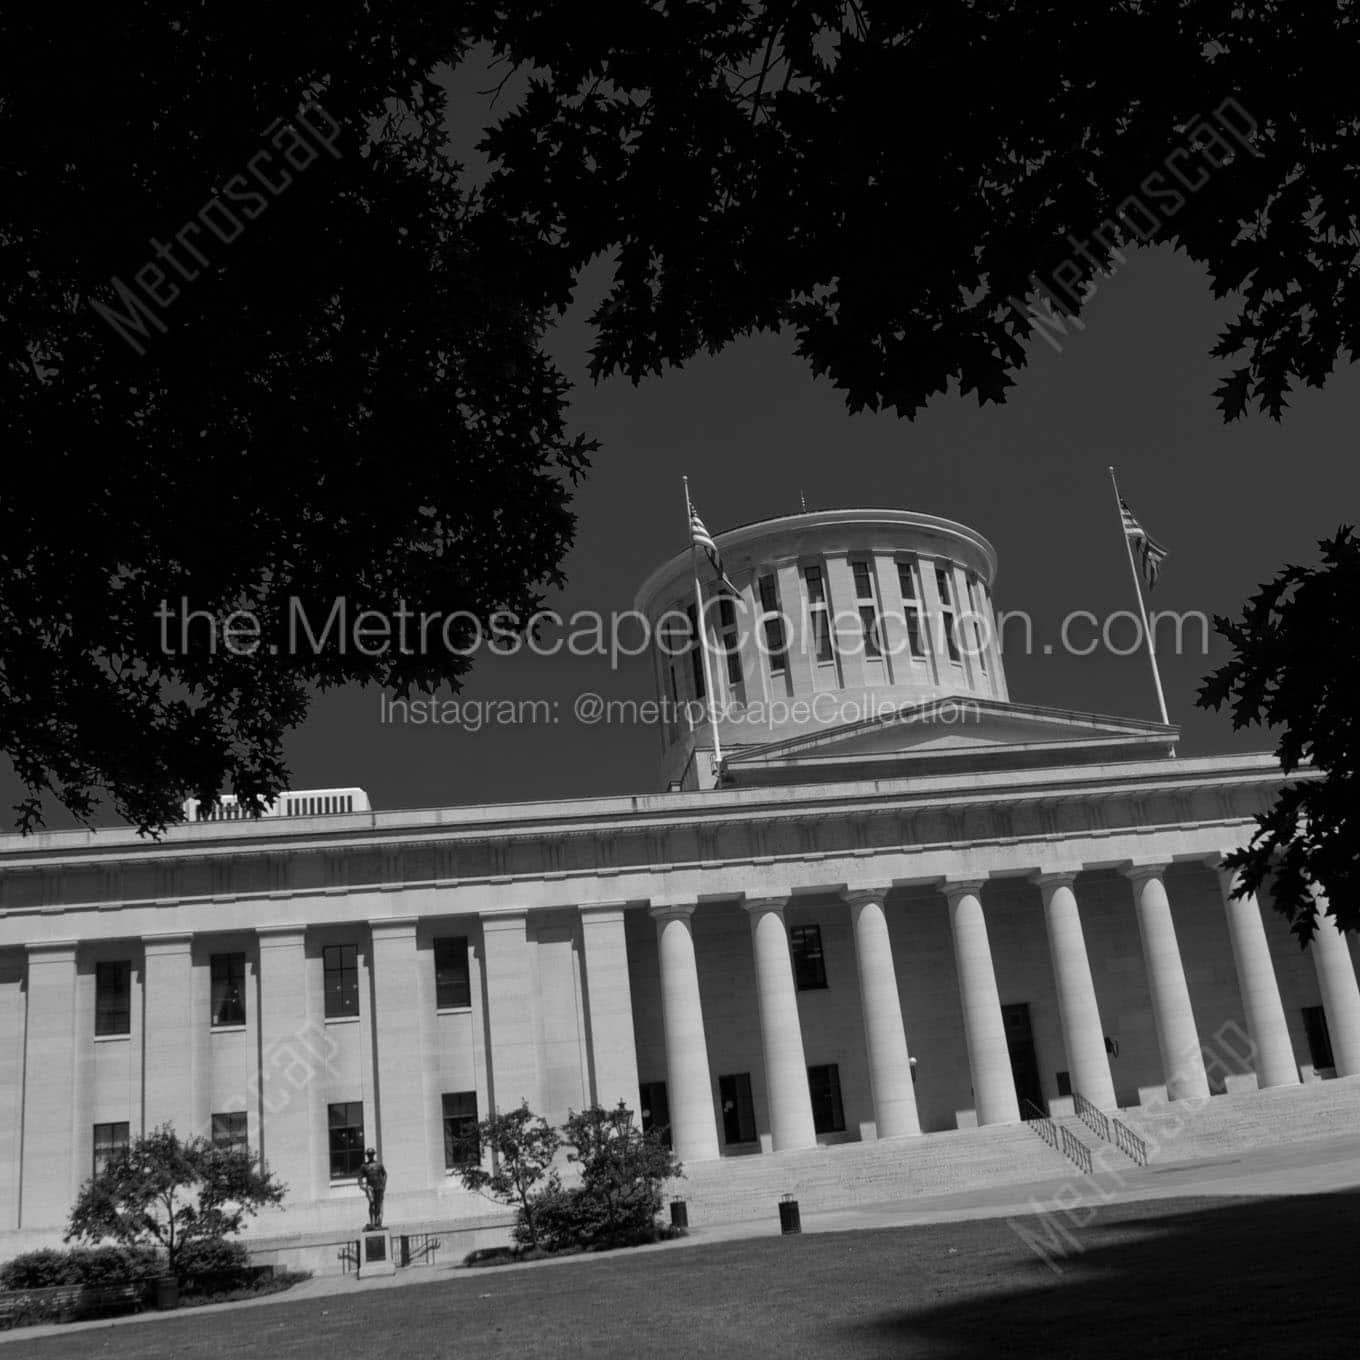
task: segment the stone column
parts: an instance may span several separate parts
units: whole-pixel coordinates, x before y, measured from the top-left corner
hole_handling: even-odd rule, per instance
[[[72,941],[28,945],[27,952],[28,979],[23,1128],[23,1158],[19,1226],[25,1229],[65,1227],[75,1189],[90,1173],[90,1167],[76,1167],[72,1104],[75,1081],[76,1008],[76,945]],[[88,1045],[93,1037],[88,1032],[80,1037]]]
[[[1104,1111],[1116,1108],[1116,1099],[1092,975],[1074,885],[1075,869],[1042,874],[1039,879],[1060,1018],[1072,1089]]]
[[[1253,1064],[1260,1087],[1298,1084],[1300,1078],[1258,902],[1254,894],[1234,900],[1232,894],[1236,876],[1232,871],[1220,867],[1217,871],[1225,908],[1230,939],[1248,1031],[1253,1045]]]
[[[1347,942],[1327,912],[1327,900],[1319,894],[1317,898],[1317,918],[1315,935],[1309,947],[1318,977],[1337,1077],[1360,1074],[1360,992]]]
[[[199,1131],[194,1089],[194,1044],[188,1040],[197,1025],[207,1026],[209,1016],[192,1014],[191,938],[187,933],[144,937],[145,1023],[143,1029],[144,1061],[143,1104],[143,1128],[148,1132],[168,1122],[182,1138]]]
[[[366,1018],[375,1050],[374,1110],[366,1112],[366,1119],[378,1134],[377,1152],[389,1175],[389,1187],[402,1196],[425,1190],[432,1184],[434,1171],[432,1139],[438,1117],[426,1092],[424,1018],[427,1003],[433,1011],[433,997],[420,987],[418,972],[422,958],[416,946],[416,921],[414,917],[371,922],[372,1014]],[[423,955],[429,967],[430,954]]]
[[[621,1099],[637,1115],[640,1097],[633,1014],[623,906],[619,904],[584,907],[580,908],[582,950],[585,967],[593,1099],[606,1109],[615,1107]]]
[[[943,890],[947,898],[959,980],[965,1033],[978,1125],[1019,1121],[1020,1115],[981,899],[981,881],[945,882]]]
[[[1209,1087],[1170,907],[1163,880],[1166,864],[1136,865],[1124,871],[1131,884],[1168,1098],[1209,1097]]]
[[[539,1031],[526,912],[482,916],[481,923],[488,1030],[490,1089],[493,1107],[500,1112],[511,1112],[526,1101],[533,1112],[542,1114]]]
[[[919,1134],[920,1127],[885,908],[886,887],[853,892],[848,895],[854,937],[869,1070],[878,1139]]]
[[[306,1204],[318,1198],[319,1188],[329,1182],[325,1128],[324,1086],[328,1064],[337,1047],[312,1009],[303,925],[286,925],[258,930],[261,1062],[259,1080],[260,1112],[260,1150],[271,1172],[288,1186],[287,1205]]]
[[[816,1136],[791,957],[782,900],[757,900],[744,902],[752,930],[758,1007],[773,1151],[816,1146]]]
[[[650,908],[657,924],[664,1037],[667,1068],[667,1087],[673,1151],[682,1162],[712,1160],[719,1156],[716,1120],[691,925],[693,905]]]

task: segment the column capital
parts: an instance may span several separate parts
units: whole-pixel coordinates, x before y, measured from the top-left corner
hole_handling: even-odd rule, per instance
[[[967,895],[980,896],[987,879],[983,877],[961,877],[955,878],[946,877],[940,884],[940,889],[951,904]]]
[[[698,903],[667,903],[650,905],[647,910],[653,918],[659,921],[670,919],[689,919],[696,909]]]
[[[890,883],[849,886],[842,894],[843,900],[853,908],[869,903],[883,905],[887,895],[894,886]]]
[[[1078,865],[1068,865],[1036,870],[1030,878],[1042,889],[1054,888],[1062,886],[1071,886],[1084,866]]]
[[[1119,868],[1119,872],[1136,886],[1140,883],[1155,878],[1160,879],[1164,877],[1169,867],[1169,861],[1162,859],[1133,860]]]
[[[755,897],[747,896],[742,901],[741,905],[748,914],[771,911],[782,913],[789,904],[789,896],[773,896]]]

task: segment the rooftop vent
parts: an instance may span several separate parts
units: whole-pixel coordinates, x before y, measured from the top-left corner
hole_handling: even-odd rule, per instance
[[[283,792],[277,799],[266,805],[261,815],[266,818],[327,816],[370,811],[368,795],[361,788],[340,788]],[[250,821],[253,817],[239,803],[235,795],[222,795],[217,804],[200,810],[199,800],[189,799],[183,804],[186,822]]]

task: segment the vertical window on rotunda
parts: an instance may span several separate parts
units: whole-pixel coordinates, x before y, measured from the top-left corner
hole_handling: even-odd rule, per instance
[[[834,661],[834,647],[831,631],[831,616],[824,575],[820,565],[810,565],[804,568],[804,576],[807,593],[810,629],[816,662],[829,663]]]
[[[922,626],[922,608],[917,580],[917,566],[915,560],[900,560],[897,565],[900,591],[910,654],[914,659],[920,660],[925,658],[924,632]]]
[[[788,648],[776,581],[773,575],[768,574],[760,577],[758,585],[762,612],[767,616],[764,620],[764,634],[769,668],[772,675],[781,675],[786,672]]]
[[[941,627],[948,656],[951,661],[957,663],[961,661],[961,654],[956,633],[956,613],[953,590],[949,566],[937,563],[935,570],[941,613]]]
[[[975,654],[979,668],[984,676],[987,672],[987,657],[988,631],[984,589],[980,580],[974,576],[969,576],[970,606],[973,617],[973,630],[975,641]]]
[[[864,644],[864,655],[869,658],[880,658],[883,653],[880,633],[879,610],[872,565],[869,561],[854,561],[852,567],[858,610]]]
[[[685,609],[689,625],[689,651],[694,695],[698,699],[703,699],[707,696],[704,673],[703,644],[699,630],[695,606],[691,605]]]
[[[739,637],[734,603],[729,595],[722,595],[719,600],[719,635],[721,649],[726,659],[727,677],[730,685],[736,686],[742,684],[743,676],[739,647]]]

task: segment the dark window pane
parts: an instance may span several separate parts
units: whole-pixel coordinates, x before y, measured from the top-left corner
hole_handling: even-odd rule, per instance
[[[706,689],[704,675],[704,662],[695,606],[690,605],[686,610],[689,626],[690,653],[693,688],[695,697],[701,699],[706,698]]]
[[[821,608],[812,610],[811,618],[814,640],[815,655],[818,662],[829,662],[834,659],[828,610]]]
[[[878,631],[878,621],[876,608],[871,605],[862,605],[859,610],[861,625],[863,632],[865,653],[866,657],[874,658],[881,657],[882,649]]]
[[[326,1018],[333,1018],[359,1015],[359,1004],[357,946],[350,945],[325,946],[323,953],[325,984],[324,993]]]
[[[362,1102],[331,1103],[328,1108],[328,1136],[331,1179],[341,1179],[356,1176],[364,1160],[363,1111]]]
[[[825,988],[827,983],[819,925],[795,927],[790,930],[790,943],[796,984],[799,990]]]
[[[808,1068],[809,1087],[814,1118],[814,1130],[819,1134],[843,1131],[845,1126],[837,1064]]]
[[[857,598],[872,600],[874,595],[870,566],[867,562],[857,561],[852,564],[853,575]]]
[[[211,1022],[213,1026],[245,1025],[246,1021],[245,982],[245,953],[214,954],[211,958]]]
[[[665,1081],[640,1083],[640,1121],[643,1132],[647,1133],[655,1131],[659,1132],[667,1147],[671,1146],[671,1139],[667,1089]]]
[[[96,997],[95,1034],[100,1036],[129,1034],[131,1009],[131,963],[126,961],[96,963]]]
[[[719,1083],[725,1142],[731,1144],[755,1142],[757,1136],[754,1117],[754,1110],[749,1073],[720,1076]]]
[[[467,936],[435,938],[434,945],[436,980],[436,999],[438,1008],[466,1007],[470,1005],[470,974]]]
[[[1325,1012],[1322,1006],[1303,1007],[1303,1016],[1310,1055],[1310,1060],[1315,1070],[1324,1070],[1334,1068],[1335,1064]]]
[[[93,1125],[93,1172],[97,1175],[109,1164],[127,1152],[129,1147],[129,1124],[124,1122],[97,1124]]]
[[[444,1093],[442,1098],[445,1159],[446,1168],[478,1163],[481,1157],[478,1124],[476,1092]]]
[[[214,1147],[229,1150],[244,1151],[248,1149],[247,1132],[247,1114],[243,1111],[237,1112],[215,1113],[211,1115],[212,1132],[211,1139]]]

